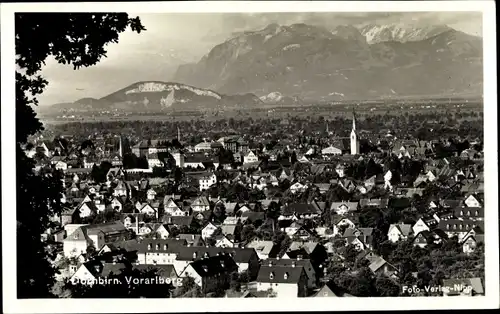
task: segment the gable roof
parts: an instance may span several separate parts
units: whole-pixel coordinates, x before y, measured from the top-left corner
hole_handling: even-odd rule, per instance
[[[218,252],[220,254],[225,253],[230,254],[236,263],[248,263],[251,258],[253,254],[257,254],[253,248],[229,248],[207,247],[193,247],[181,247],[178,253],[177,260],[185,260],[183,261],[193,260],[194,254],[195,253],[196,257],[195,259],[201,258],[205,256],[205,252],[209,256],[216,256]]]
[[[315,214],[319,213],[318,209],[313,206],[312,204],[304,203],[292,203],[285,207],[283,211],[283,214],[289,214],[287,215],[296,214]]]
[[[302,273],[305,273],[303,267],[299,266],[294,267],[274,266],[270,267],[266,265],[262,265],[260,268],[256,281],[256,282],[275,283],[298,284]]]
[[[197,273],[202,277],[211,277],[222,274],[226,274],[233,271],[237,269],[238,267],[232,257],[228,254],[221,254],[206,258],[202,258],[198,260],[194,261],[189,264],[193,269]]]

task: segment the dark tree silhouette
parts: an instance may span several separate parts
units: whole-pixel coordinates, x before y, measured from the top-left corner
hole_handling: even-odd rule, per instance
[[[15,17],[15,35],[16,57],[16,115],[17,207],[17,298],[43,298],[52,296],[50,290],[54,283],[55,270],[50,261],[55,256],[47,256],[46,243],[40,242],[40,235],[51,225],[49,217],[61,211],[60,199],[62,192],[61,180],[58,173],[37,176],[33,172],[34,162],[24,154],[20,146],[26,143],[29,136],[41,131],[43,127],[31,105],[38,105],[37,95],[41,94],[48,83],[39,73],[48,57],[53,56],[60,64],[70,64],[76,69],[94,65],[106,56],[105,44],[118,42],[118,35],[129,27],[139,33],[145,29],[138,18],[129,18],[128,14],[120,13],[107,14],[97,13],[17,13]]]

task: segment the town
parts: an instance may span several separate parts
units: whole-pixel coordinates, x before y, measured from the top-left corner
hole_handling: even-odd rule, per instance
[[[55,125],[31,138],[23,150],[36,161],[35,172],[57,176],[62,182],[61,211],[52,218],[54,225],[41,236],[56,256],[53,262],[60,270],[53,291],[61,297],[105,297],[128,296],[177,298],[194,297],[323,297],[484,295],[484,185],[482,112],[454,110],[437,115],[430,112],[395,114],[352,113],[331,119],[292,116],[276,119],[231,118],[214,121],[145,121],[80,122]],[[155,282],[131,293],[124,280],[130,276]],[[434,287],[459,287],[464,289],[427,289]]]

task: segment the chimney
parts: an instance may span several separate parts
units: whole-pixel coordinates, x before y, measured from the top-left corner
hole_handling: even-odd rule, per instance
[[[168,217],[168,223],[171,224],[172,222],[172,217]]]
[[[295,261],[292,261],[292,267],[296,267],[296,265]]]

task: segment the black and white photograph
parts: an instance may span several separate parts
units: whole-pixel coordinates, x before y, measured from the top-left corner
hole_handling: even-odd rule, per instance
[[[486,1],[384,2],[203,1],[199,2],[59,3],[2,4],[2,139],[3,295],[7,313],[28,312],[191,311],[310,310],[357,309],[496,308],[499,301],[496,57],[494,3]]]

